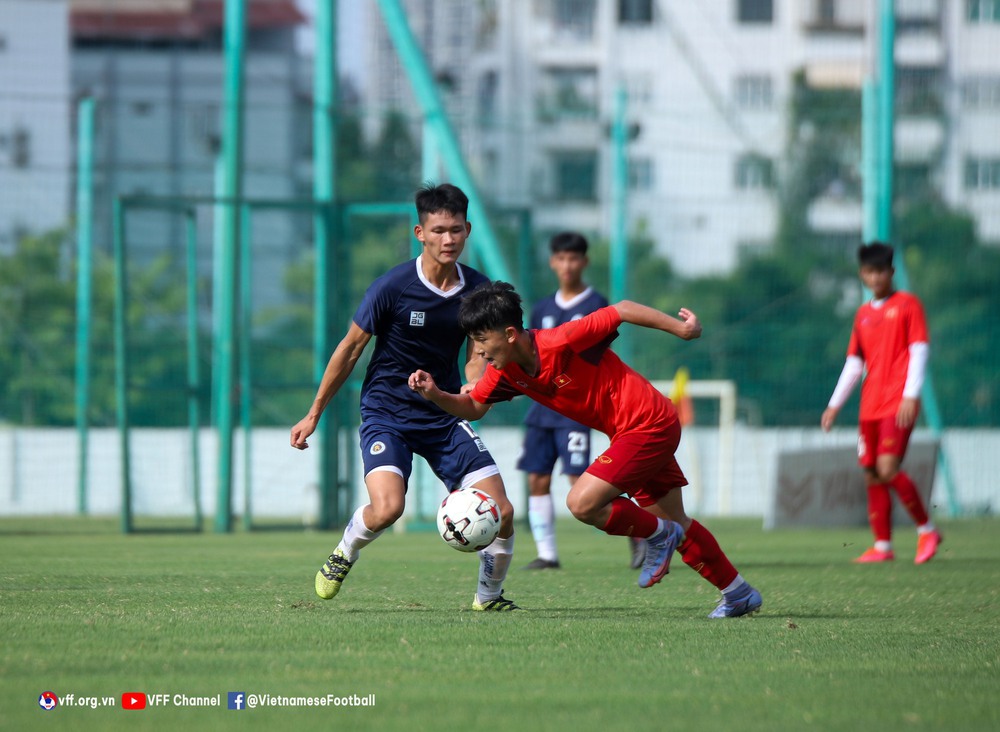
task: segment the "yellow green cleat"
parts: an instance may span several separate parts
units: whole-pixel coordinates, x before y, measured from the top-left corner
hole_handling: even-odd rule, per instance
[[[343,581],[354,564],[348,560],[342,550],[338,547],[329,557],[323,566],[317,573],[315,579],[315,592],[321,599],[329,600],[336,596],[340,589]]]
[[[502,595],[494,599],[480,602],[478,595],[473,600],[472,611],[493,612],[507,612],[522,609],[512,601],[505,599]]]

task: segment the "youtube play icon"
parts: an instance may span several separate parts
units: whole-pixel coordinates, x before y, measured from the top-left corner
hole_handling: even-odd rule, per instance
[[[138,710],[145,709],[147,704],[146,694],[139,692],[124,693],[121,698],[121,705],[123,709],[130,710]]]

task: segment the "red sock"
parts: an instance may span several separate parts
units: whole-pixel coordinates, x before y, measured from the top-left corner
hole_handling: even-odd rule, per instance
[[[892,481],[888,483],[896,492],[901,502],[917,525],[921,526],[927,523],[929,519],[926,509],[915,484],[905,472],[899,471]]]
[[[891,511],[892,507],[890,490],[886,484],[870,484],[868,488],[868,518],[874,537],[876,541],[891,541]]]
[[[685,539],[677,548],[684,562],[721,591],[730,585],[736,577],[738,573],[718,544],[713,534],[693,519],[690,526],[687,530]]]
[[[633,536],[639,538],[646,538],[654,534],[659,525],[657,517],[639,507],[630,500],[621,497],[617,497],[611,501],[611,515],[602,530],[611,535]]]

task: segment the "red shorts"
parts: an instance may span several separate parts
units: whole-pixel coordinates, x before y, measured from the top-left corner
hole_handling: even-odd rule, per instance
[[[687,481],[674,456],[680,439],[681,431],[679,422],[674,422],[671,426],[660,432],[634,432],[621,434],[614,439],[611,444],[588,468],[586,472],[611,484],[634,499],[642,507],[650,506],[672,489],[687,485]]]
[[[897,427],[895,414],[881,419],[861,421],[859,425],[858,454],[858,464],[864,468],[873,468],[879,455],[887,454],[898,456],[901,460],[905,455],[906,450],[913,428],[912,424],[908,429]]]

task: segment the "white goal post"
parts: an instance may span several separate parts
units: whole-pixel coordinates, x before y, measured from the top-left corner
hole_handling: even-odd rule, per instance
[[[718,514],[724,516],[732,514],[732,494],[734,479],[734,465],[736,405],[736,383],[729,380],[688,380],[685,387],[685,394],[692,399],[717,399],[719,403],[719,438],[717,468],[718,482]],[[674,380],[658,380],[651,382],[659,391],[670,398],[674,388]],[[701,492],[701,486],[696,484],[695,488]],[[697,465],[690,468],[697,471]]]

